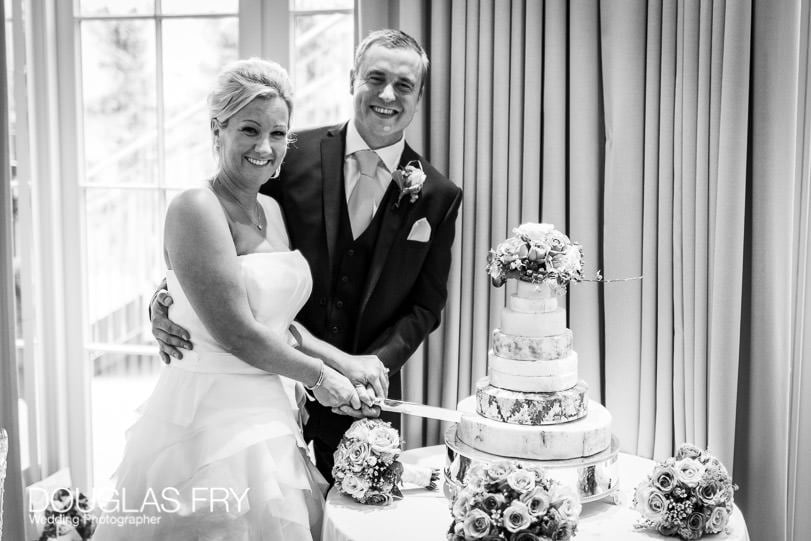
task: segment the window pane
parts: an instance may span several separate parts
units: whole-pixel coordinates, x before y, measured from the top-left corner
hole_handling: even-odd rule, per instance
[[[80,0],[79,13],[84,16],[103,15],[132,15],[137,14],[141,15],[154,13],[154,0]]]
[[[353,30],[353,18],[351,14],[329,14],[327,15],[299,15],[294,17],[294,50],[293,73],[296,107],[292,121],[294,129],[332,123],[349,118],[351,101],[349,93],[349,73],[352,64]]]
[[[217,74],[225,64],[238,58],[238,21],[236,17],[219,19],[166,20],[163,24],[165,129],[165,179],[167,185],[185,187],[198,184],[213,174],[216,165],[213,157],[206,97],[213,87]]]
[[[123,455],[126,431],[137,418],[136,410],[148,397],[154,386],[161,369],[161,363],[157,356],[149,356],[107,353],[102,355],[94,355],[92,360],[94,377],[91,386],[91,405],[93,434],[94,490],[112,488],[113,484],[111,478]]]
[[[84,125],[85,170],[87,182],[97,182],[127,184],[157,183],[157,174],[155,29],[153,21],[131,20],[84,21],[81,25],[82,80]]]
[[[161,11],[165,14],[234,14],[238,13],[239,7],[239,0],[162,0]]]
[[[337,9],[353,9],[354,0],[292,0],[292,9],[297,11],[304,10],[314,10]]]
[[[86,212],[87,286],[88,290],[87,307],[91,341],[97,342],[132,345],[155,345],[147,318],[147,304],[164,274],[164,264],[161,256],[163,212],[159,194],[154,191],[94,189],[87,189],[85,200]]]

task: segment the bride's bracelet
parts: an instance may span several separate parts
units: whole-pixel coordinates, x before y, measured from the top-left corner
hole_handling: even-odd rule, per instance
[[[305,385],[305,388],[310,391],[313,391],[320,387],[324,382],[326,375],[326,367],[325,363],[321,360],[321,366],[320,370],[319,375],[316,382],[311,386]]]

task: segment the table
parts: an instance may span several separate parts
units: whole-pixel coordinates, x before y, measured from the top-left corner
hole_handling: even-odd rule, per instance
[[[321,541],[376,541],[382,539],[389,541],[410,540],[444,541],[451,521],[448,501],[442,489],[435,491],[407,487],[403,490],[404,498],[386,507],[362,505],[332,489],[327,496]],[[649,530],[636,530],[633,526],[641,516],[630,507],[634,488],[651,472],[655,463],[651,460],[620,452],[618,460],[620,480],[620,503],[614,506],[609,499],[584,504],[575,541],[606,540],[620,540],[624,541],[679,538],[664,538]],[[404,452],[401,457],[402,462],[424,466],[444,468],[445,446],[439,445]],[[750,541],[743,515],[736,505],[729,522],[730,535],[721,534],[703,538],[712,541]]]

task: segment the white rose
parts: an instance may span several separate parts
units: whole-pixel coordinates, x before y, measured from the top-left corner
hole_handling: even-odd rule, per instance
[[[520,501],[513,501],[511,505],[503,512],[504,527],[509,531],[514,533],[529,527],[532,521],[527,505]]]
[[[345,434],[345,436],[352,439],[356,439],[362,441],[367,441],[369,436],[370,431],[367,423],[365,419],[361,420],[355,421],[350,427]]]
[[[507,477],[507,483],[512,489],[518,492],[523,492],[528,491],[535,487],[535,476],[534,472],[530,472],[522,469],[518,469],[510,473]]]
[[[667,503],[663,494],[646,482],[642,482],[637,488],[634,495],[635,499],[634,504],[635,509],[643,515],[644,519],[656,522],[662,519],[667,511]]]
[[[697,486],[703,475],[705,467],[695,459],[689,458],[682,458],[677,464],[675,470],[677,480],[687,486],[692,488]]]
[[[369,437],[369,441],[372,451],[378,454],[383,454],[398,455],[400,451],[400,444],[399,433],[393,428],[385,426],[375,426],[370,432]]]
[[[454,498],[451,511],[453,516],[458,519],[464,519],[467,515],[471,508],[473,503],[474,495],[473,491],[468,489],[464,489]]]
[[[709,533],[719,533],[725,529],[729,520],[730,515],[727,509],[723,507],[715,507],[712,511],[707,523],[707,529]]]
[[[347,460],[352,466],[362,466],[365,462],[370,453],[370,445],[364,442],[354,442],[348,447]]]
[[[527,236],[533,240],[541,240],[554,230],[554,224],[536,223],[524,223],[514,230],[516,234],[522,234]]]
[[[349,474],[342,480],[341,487],[344,492],[354,498],[362,498],[369,487],[369,483],[367,481],[352,474]]]

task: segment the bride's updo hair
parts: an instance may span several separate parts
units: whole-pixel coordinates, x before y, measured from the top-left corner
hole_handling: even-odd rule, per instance
[[[283,99],[288,108],[288,114],[293,115],[292,90],[287,71],[278,63],[257,58],[251,58],[236,61],[226,66],[218,75],[215,87],[208,97],[209,114],[212,128],[218,125],[223,128],[231,117],[257,97],[269,99],[277,97]]]

